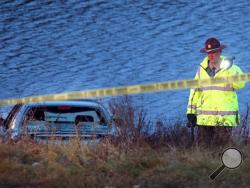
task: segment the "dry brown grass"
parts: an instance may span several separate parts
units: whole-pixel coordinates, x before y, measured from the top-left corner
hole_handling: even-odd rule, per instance
[[[241,167],[235,170],[225,170],[215,181],[209,180],[209,175],[221,164],[220,160],[221,150],[215,150],[213,151],[198,147],[194,147],[187,149],[180,149],[176,147],[163,147],[159,150],[153,149],[148,145],[131,147],[126,149],[114,146],[111,142],[106,141],[93,148],[85,146],[78,147],[72,143],[68,145],[36,145],[25,142],[20,142],[13,145],[3,144],[0,145],[0,185],[12,187],[24,186],[33,187],[103,187],[107,186],[118,187],[133,187],[133,185],[139,185],[143,187],[235,187],[233,186],[246,187],[250,182],[250,172],[249,147],[240,148],[244,155],[244,162]]]

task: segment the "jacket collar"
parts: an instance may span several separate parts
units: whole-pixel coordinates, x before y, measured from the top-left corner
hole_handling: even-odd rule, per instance
[[[205,70],[208,66],[208,56],[206,56],[202,62],[200,64]]]
[[[205,70],[208,66],[208,62],[209,60],[207,55],[202,62],[201,61],[200,66],[204,68]],[[221,59],[225,58],[223,57],[225,56],[220,56]]]

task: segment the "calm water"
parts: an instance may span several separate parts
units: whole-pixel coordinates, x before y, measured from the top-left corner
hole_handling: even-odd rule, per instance
[[[14,98],[28,96],[49,94],[98,88],[118,86],[193,78],[199,63],[205,57],[198,52],[208,37],[215,36],[228,46],[224,54],[236,56],[236,63],[246,72],[250,72],[250,1],[246,0],[235,1],[231,0],[193,1],[176,0],[154,1],[85,1],[61,0],[53,1],[9,0],[1,0],[0,5],[0,99]],[[189,90],[184,90],[139,95],[133,96],[140,104],[142,100],[150,116],[155,117],[159,116],[164,118],[183,117],[185,113]],[[245,109],[246,103],[249,102],[250,87],[248,86],[239,92],[239,98],[241,110]],[[111,98],[102,100],[106,102]]]

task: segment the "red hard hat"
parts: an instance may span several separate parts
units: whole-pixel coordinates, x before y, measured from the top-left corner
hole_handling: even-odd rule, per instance
[[[225,48],[226,46],[222,44],[220,44],[219,40],[215,38],[212,37],[212,38],[207,39],[205,43],[205,48],[203,48],[199,51],[202,53],[207,53],[209,52],[221,50]]]

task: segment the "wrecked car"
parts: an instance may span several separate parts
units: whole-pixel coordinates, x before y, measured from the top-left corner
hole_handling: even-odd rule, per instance
[[[64,143],[76,138],[83,142],[97,142],[106,137],[115,135],[116,129],[113,123],[112,118],[109,112],[101,103],[94,100],[74,100],[70,101],[56,101],[20,104],[16,104],[12,109],[5,120],[3,121],[2,126],[6,131],[4,136],[6,141],[7,140],[17,141],[25,137],[29,138],[37,143]]]

